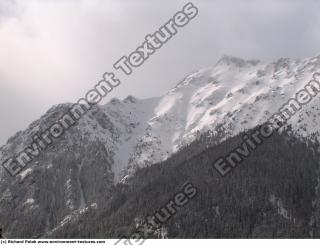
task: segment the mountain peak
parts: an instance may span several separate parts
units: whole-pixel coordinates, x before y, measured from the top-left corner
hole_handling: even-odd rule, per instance
[[[220,58],[216,64],[217,65],[225,65],[229,66],[232,65],[240,67],[243,67],[247,65],[252,65],[254,66],[261,62],[260,61],[255,59],[251,60],[247,60],[237,57],[229,55],[223,55],[221,59]]]
[[[137,99],[138,98],[133,97],[135,96],[130,95],[129,96],[125,98],[124,102],[136,103]]]
[[[124,101],[115,98],[102,107],[98,106],[84,117],[51,146],[46,148],[39,157],[28,163],[15,180],[0,169],[0,219],[5,221],[9,231],[11,236],[18,234],[40,234],[54,227],[62,227],[75,212],[84,213],[94,202],[99,206],[110,199],[114,184],[127,179],[134,174],[137,169],[162,162],[185,147],[197,141],[202,133],[214,135],[214,142],[220,142],[263,124],[269,120],[271,115],[279,114],[279,109],[305,86],[314,72],[320,69],[320,63],[317,57],[305,59],[300,62],[283,58],[271,63],[257,65],[258,61],[243,59],[231,56],[224,56],[218,61],[217,66],[198,70],[188,75],[173,89],[159,98],[139,99],[129,95]],[[4,160],[26,149],[31,156],[42,149],[40,143],[31,143],[35,135],[42,134],[62,116],[69,108],[68,104],[61,104],[53,107],[45,114],[26,129],[13,136],[4,147],[0,148],[0,159]],[[295,135],[310,138],[319,136],[320,126],[319,111],[320,98],[318,97],[298,111],[287,123],[292,126],[292,131]],[[29,222],[30,214],[36,214],[32,224],[47,224],[46,227],[32,228],[23,225],[21,229],[15,229],[12,214],[18,210],[23,210],[18,222],[22,224]],[[48,209],[52,202],[54,205],[53,214],[48,216]],[[101,193],[106,193],[105,197],[101,198]],[[18,195],[13,193],[19,190]]]

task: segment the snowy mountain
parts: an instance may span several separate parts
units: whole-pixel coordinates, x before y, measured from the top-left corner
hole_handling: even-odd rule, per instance
[[[101,193],[108,189],[110,193],[112,184],[124,181],[138,169],[162,161],[192,142],[203,133],[210,130],[214,133],[218,128],[223,129],[225,137],[220,140],[233,136],[246,129],[251,129],[264,122],[311,80],[313,73],[320,70],[320,56],[301,60],[283,59],[268,64],[257,61],[225,56],[212,67],[200,70],[188,76],[166,94],[158,98],[140,99],[129,96],[125,100],[113,99],[106,105],[97,106],[82,118],[77,125],[68,131],[62,138],[46,151],[36,160],[29,164],[17,178],[11,178],[1,167],[0,174],[0,220],[9,219],[10,213],[20,211],[27,223],[27,217],[39,216],[38,225],[39,232],[43,232],[43,224],[47,231],[52,229],[72,212],[94,205],[99,205]],[[17,153],[30,143],[35,132],[45,129],[71,107],[71,104],[62,104],[53,107],[44,115],[25,130],[18,133],[9,139],[6,145],[0,148],[0,161]],[[291,119],[290,123],[297,134],[306,137],[319,132],[320,119],[319,98],[315,99]],[[48,210],[54,210],[53,214],[47,215]],[[13,228],[8,233],[14,234]]]
[[[132,112],[130,119],[134,125],[140,124],[132,132],[130,140],[123,139],[118,155],[125,152],[129,154],[119,159],[121,166],[143,166],[166,159],[170,154],[177,151],[183,146],[190,143],[200,134],[209,130],[213,131],[222,126],[226,135],[230,136],[235,135],[242,131],[263,123],[285,103],[291,98],[311,80],[313,73],[320,69],[320,56],[314,58],[299,60],[282,59],[270,64],[263,64],[256,60],[248,61],[233,57],[225,56],[212,68],[203,69],[188,76],[174,88],[161,98],[150,101],[130,99],[123,102],[118,101],[118,111],[128,116],[128,110]],[[316,98],[289,121],[297,133],[304,136],[308,136],[319,131],[319,98]],[[114,110],[112,103],[105,106],[109,110]]]

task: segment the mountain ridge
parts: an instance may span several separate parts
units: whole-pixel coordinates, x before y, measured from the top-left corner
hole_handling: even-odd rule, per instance
[[[266,63],[225,56],[212,67],[199,70],[189,75],[163,96],[147,99],[138,99],[130,95],[125,100],[113,99],[105,105],[98,105],[94,107],[59,139],[38,157],[26,166],[14,179],[1,168],[0,175],[0,220],[12,220],[14,218],[27,226],[21,231],[14,231],[14,222],[8,231],[12,236],[30,234],[28,220],[33,217],[37,217],[34,221],[35,232],[43,232],[44,225],[46,231],[52,230],[72,213],[77,213],[90,207],[99,208],[103,202],[112,196],[112,187],[119,182],[124,183],[138,170],[166,160],[183,148],[191,144],[204,134],[210,131],[216,142],[221,142],[233,136],[262,124],[310,80],[315,72],[320,70],[320,56],[301,60],[281,59],[271,63]],[[26,130],[20,131],[8,140],[7,144],[0,148],[0,160],[2,161],[25,148],[37,132],[45,129],[67,111],[73,105],[68,103],[53,106],[41,117],[32,123]],[[305,138],[319,138],[320,112],[320,98],[317,97],[289,120],[289,124],[296,135]],[[9,215],[16,212],[13,218]]]
[[[241,131],[252,128],[259,124],[264,123],[268,115],[274,113],[276,108],[280,108],[302,85],[310,80],[313,72],[320,68],[320,56],[299,60],[295,59],[281,58],[271,63],[263,63],[257,60],[245,60],[237,57],[224,55],[213,67],[202,69],[189,75],[163,96],[147,99],[140,99],[130,96],[122,100],[114,98],[104,105],[98,105],[96,109],[102,118],[108,118],[119,136],[109,141],[110,135],[106,130],[99,128],[96,122],[85,117],[80,123],[85,134],[89,134],[94,138],[105,141],[106,147],[115,150],[115,160],[116,182],[126,176],[125,172],[132,173],[136,167],[143,167],[165,159],[185,145],[193,141],[198,134],[209,130],[213,130],[220,125],[225,125],[226,134],[233,135]],[[8,140],[7,144],[0,148],[1,155],[14,150],[6,149],[13,139],[18,138],[23,142],[29,140],[23,135],[28,131],[33,132],[37,130],[42,122],[73,104],[65,103],[53,106],[38,120],[32,123],[27,130],[20,131]],[[301,112],[292,119],[296,130],[303,133],[299,127],[304,127],[308,125],[297,125],[302,119],[308,117]],[[317,118],[313,118],[313,123],[308,121],[309,131],[313,130],[318,122]],[[311,114],[315,114],[319,107],[315,109],[310,108]],[[18,147],[15,151],[20,151],[24,147]],[[316,105],[316,101],[311,107]]]

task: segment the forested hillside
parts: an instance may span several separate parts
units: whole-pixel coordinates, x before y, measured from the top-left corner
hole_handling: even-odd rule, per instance
[[[137,231],[136,225],[145,217],[153,214],[166,204],[180,190],[184,183],[191,182],[198,190],[197,195],[189,203],[182,207],[160,227],[153,229],[138,228],[138,232],[144,237],[193,238],[259,238],[320,237],[318,177],[320,155],[318,151],[319,144],[297,138],[290,133],[276,133],[266,141],[228,175],[223,178],[210,166],[218,158],[225,155],[242,142],[242,134],[215,145],[209,134],[201,137],[166,161],[140,170],[124,184],[119,184],[114,188],[112,198],[105,201],[105,206],[97,209],[88,209],[86,213],[76,216],[73,220],[47,234],[48,237],[114,238],[129,237],[132,233]],[[192,153],[200,152],[193,157]]]

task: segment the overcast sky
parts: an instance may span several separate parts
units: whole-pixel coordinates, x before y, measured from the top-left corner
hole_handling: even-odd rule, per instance
[[[0,100],[1,104],[0,145],[4,144],[8,138],[18,131],[22,130],[48,110],[52,105],[65,102],[75,102],[97,83],[104,72],[113,70],[113,63],[121,57],[133,51],[143,42],[146,35],[153,33],[183,7],[187,1],[175,0],[0,0]],[[284,57],[300,58],[320,55],[320,1],[304,0],[299,1],[289,0],[193,0],[200,13],[171,40],[129,76],[121,78],[121,85],[108,96],[103,103],[114,97],[124,98],[129,94],[141,98],[159,96],[165,93],[189,73],[197,69],[214,65],[223,54],[269,61]]]

